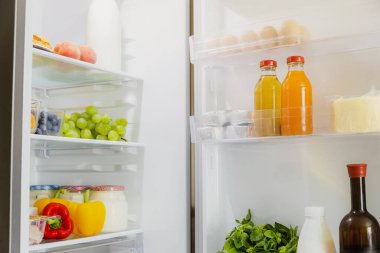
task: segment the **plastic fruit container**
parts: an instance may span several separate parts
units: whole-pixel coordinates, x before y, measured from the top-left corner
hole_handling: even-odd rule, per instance
[[[31,133],[35,133],[38,125],[39,118],[40,102],[36,101],[33,101],[31,105],[31,118],[30,129]]]
[[[40,244],[43,238],[46,224],[47,220],[51,219],[53,217],[41,216],[29,216],[30,225],[29,226],[29,245],[31,245]]]
[[[45,108],[40,111],[39,115],[38,126],[35,133],[41,135],[43,135],[60,136],[62,131],[62,126],[64,118],[65,113],[64,110],[50,109]]]

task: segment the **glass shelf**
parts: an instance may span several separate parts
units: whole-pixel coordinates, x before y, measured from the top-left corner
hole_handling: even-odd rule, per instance
[[[142,148],[145,146],[140,143],[127,142],[117,141],[109,141],[88,139],[70,138],[65,137],[49,136],[32,134],[30,135],[31,141],[31,148],[35,150],[60,150],[83,149],[118,149],[116,150],[127,148]]]
[[[82,86],[90,86],[88,85],[111,83],[119,85],[125,85],[129,81],[134,81],[141,82],[141,79],[132,76],[123,72],[110,70],[97,65],[84,62],[37,49],[33,48],[33,65],[32,82],[34,88],[47,89],[54,89],[75,87]]]
[[[43,241],[41,244],[29,246],[29,252],[67,252],[71,250],[78,249],[82,249],[122,243],[138,236],[142,234],[142,230],[137,229],[135,230],[125,231],[121,232],[104,234],[100,234],[95,236],[87,237],[80,237],[76,238],[68,237],[71,239],[67,239],[56,241],[49,241],[51,242]]]

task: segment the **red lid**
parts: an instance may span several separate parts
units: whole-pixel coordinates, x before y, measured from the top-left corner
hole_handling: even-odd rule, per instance
[[[268,66],[272,66],[277,67],[277,62],[274,60],[264,60],[260,62],[260,67]]]
[[[367,177],[366,176],[366,174],[367,164],[348,164],[347,166],[350,179],[351,178]]]
[[[291,56],[287,58],[287,64],[288,64],[292,62],[300,62],[304,63],[304,57],[302,56]]]

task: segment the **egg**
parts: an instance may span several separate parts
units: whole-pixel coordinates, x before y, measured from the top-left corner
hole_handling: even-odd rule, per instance
[[[260,39],[256,32],[250,30],[246,30],[240,37],[240,42],[246,44],[242,47],[244,47],[243,51],[253,51],[259,49],[260,49],[260,45],[258,43],[259,39]]]
[[[241,51],[237,48],[232,47],[239,44],[239,38],[233,35],[226,35],[220,39],[220,45],[221,47],[225,47],[223,50],[224,52],[229,53],[237,53]]]
[[[300,43],[301,39],[300,40],[301,34],[301,30],[299,25],[296,20],[290,19],[289,20],[285,20],[282,24],[280,31],[280,36],[282,37],[281,42],[282,45],[288,45]]]
[[[278,36],[277,30],[272,26],[267,26],[263,28],[262,29],[260,33],[260,37],[263,41],[263,47],[265,48],[269,48],[276,47],[278,44],[277,40]]]
[[[302,41],[309,41],[311,38],[311,34],[308,28],[304,26],[300,26],[300,29],[302,37],[301,36]]]
[[[220,45],[220,40],[217,38],[209,38],[211,39],[206,39],[203,44],[203,49],[207,50],[212,49],[218,48]]]

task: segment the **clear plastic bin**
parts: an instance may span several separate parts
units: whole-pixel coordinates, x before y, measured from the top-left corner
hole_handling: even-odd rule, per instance
[[[38,126],[35,133],[40,135],[44,135],[61,136],[62,130],[62,126],[65,113],[64,110],[53,109],[49,109],[45,108],[41,110],[39,115]]]
[[[37,128],[39,119],[40,103],[39,101],[33,101],[31,105],[31,121],[30,130],[32,134],[35,133]]]

